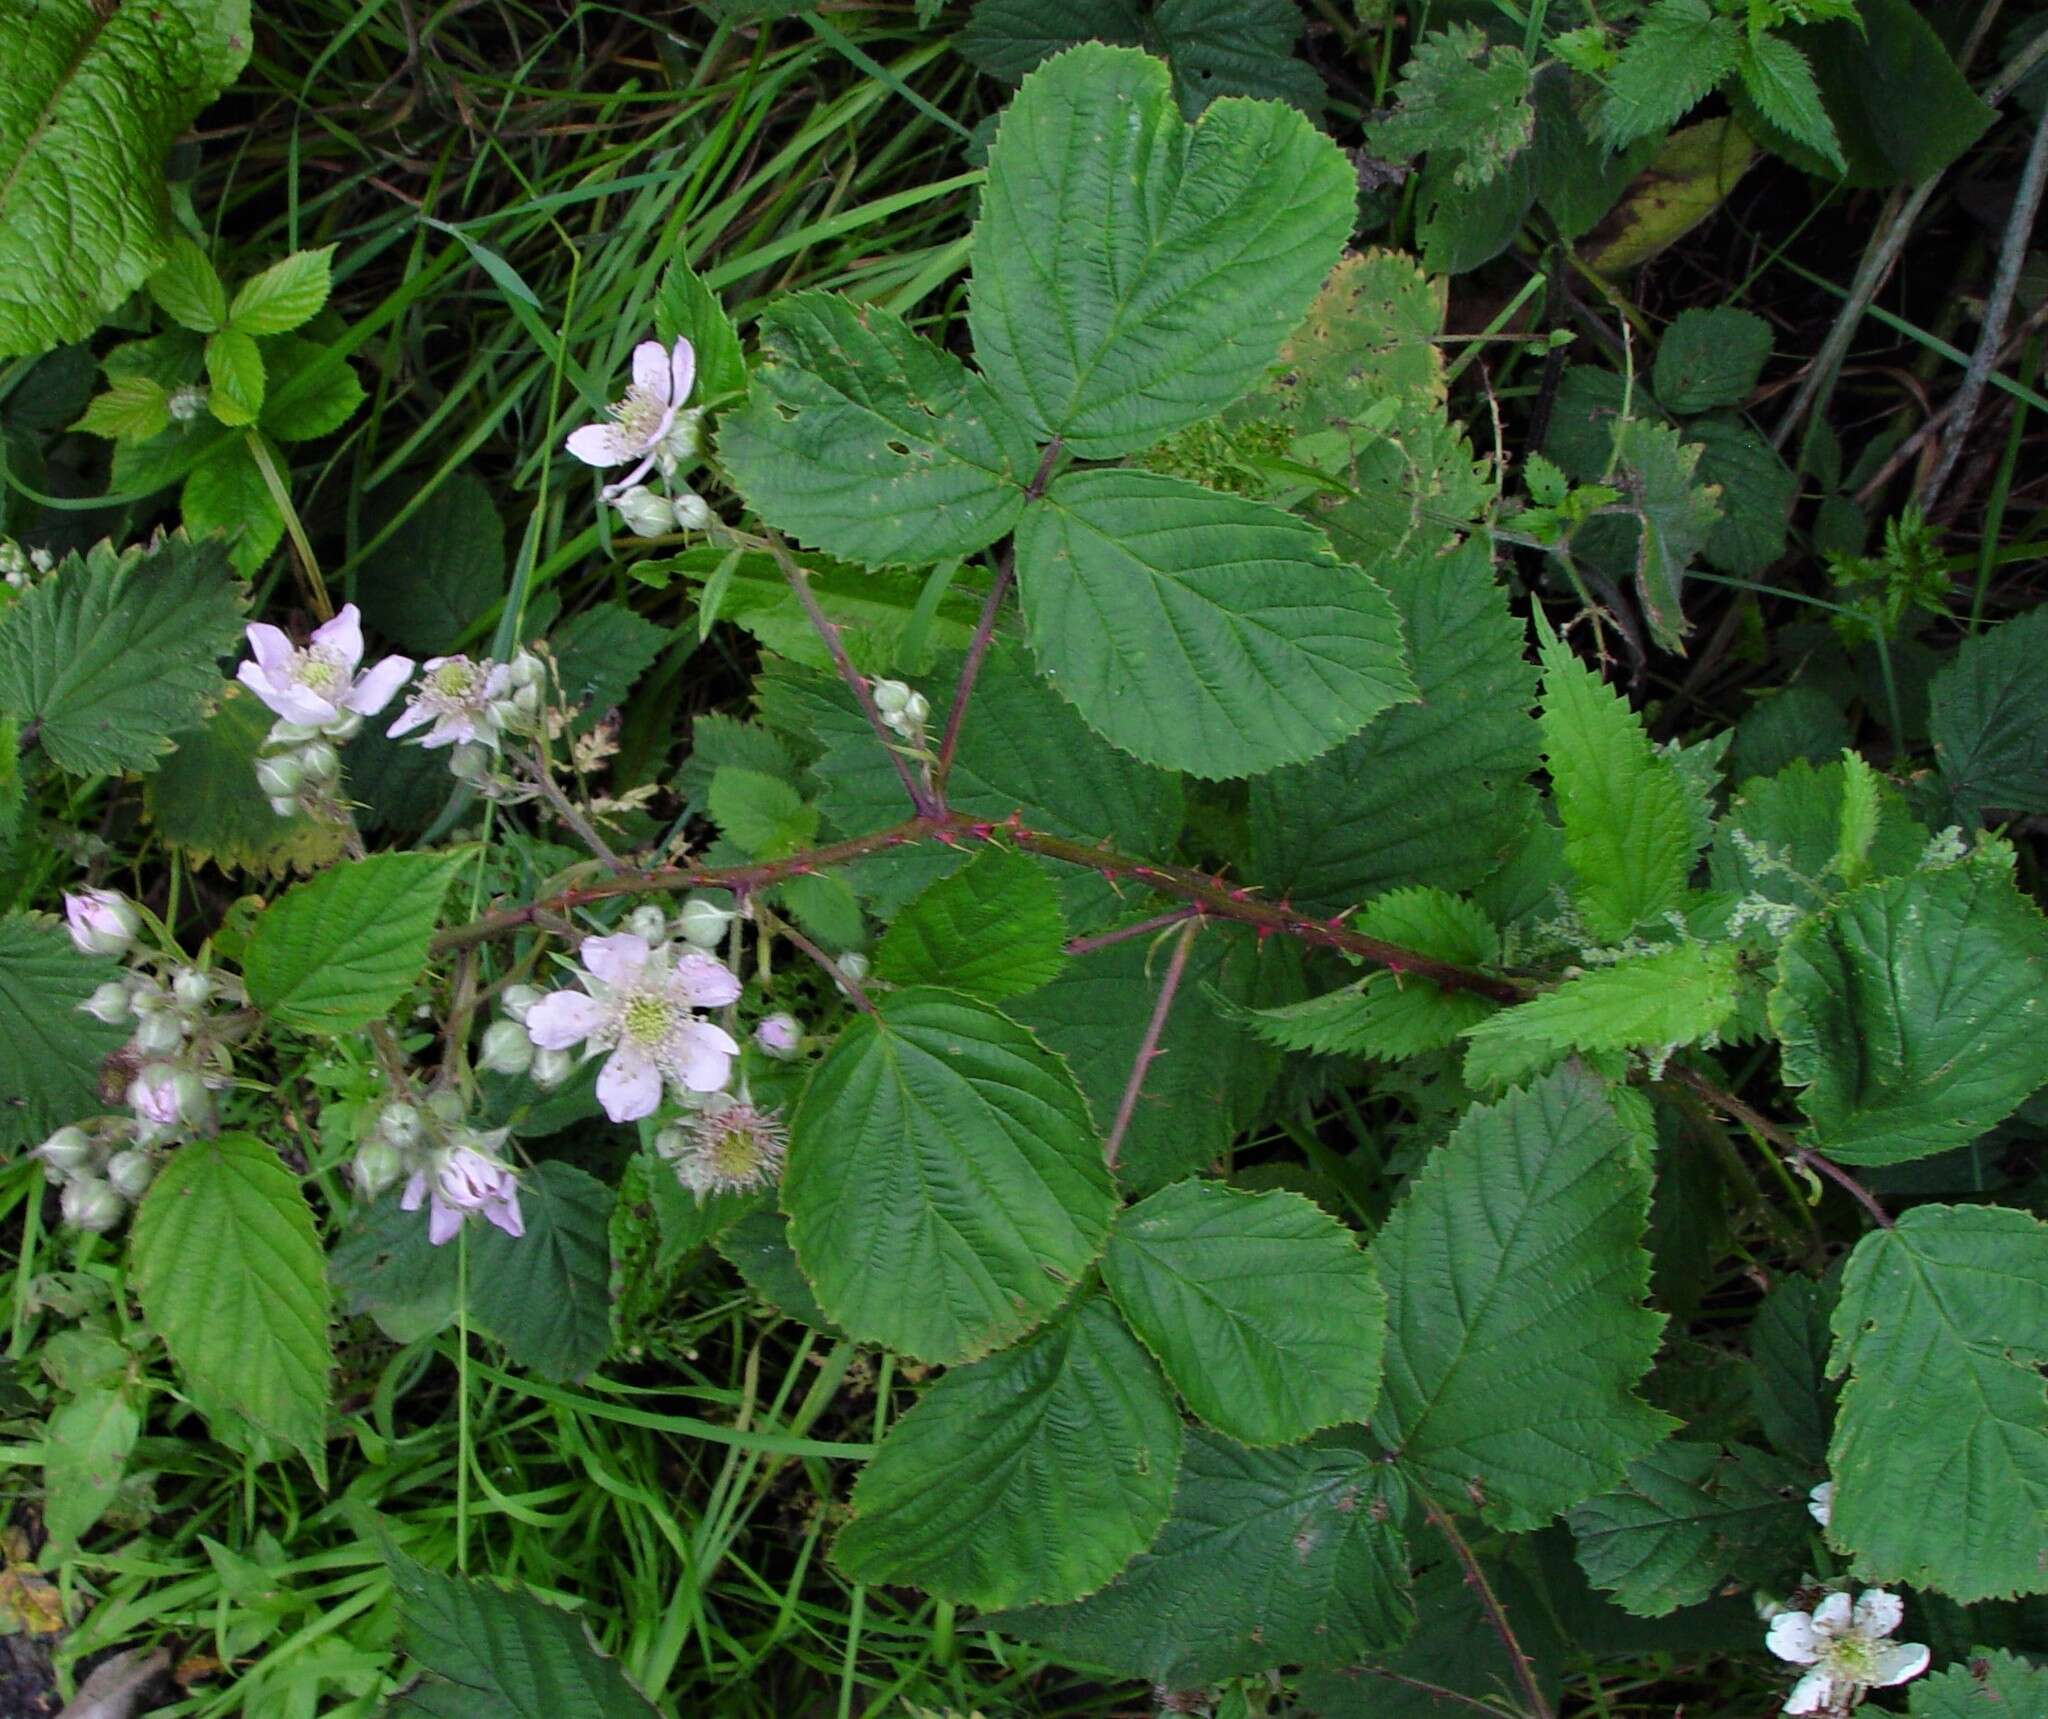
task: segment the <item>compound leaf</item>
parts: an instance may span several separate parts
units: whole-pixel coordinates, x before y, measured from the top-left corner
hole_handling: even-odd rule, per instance
[[[1482,30],[1462,22],[1424,35],[1414,46],[1402,70],[1395,109],[1388,118],[1368,124],[1367,138],[1376,154],[1402,160],[1428,151],[1451,164],[1453,183],[1467,191],[1489,183],[1532,139],[1535,127],[1531,68],[1520,48],[1489,43]]]

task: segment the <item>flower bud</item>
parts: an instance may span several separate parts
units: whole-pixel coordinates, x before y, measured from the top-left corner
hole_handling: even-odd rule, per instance
[[[389,1139],[374,1135],[360,1145],[350,1166],[350,1176],[357,1190],[365,1199],[372,1199],[398,1180],[405,1171],[401,1152]]]
[[[685,902],[677,916],[677,930],[686,941],[700,949],[716,949],[723,940],[734,914],[706,898],[698,897]]]
[[[654,1137],[652,1144],[656,1155],[666,1161],[674,1161],[689,1149],[691,1137],[686,1130],[672,1125],[661,1128]]]
[[[930,714],[929,704],[921,693],[913,691],[909,695],[901,714],[902,721],[907,727],[920,728],[927,722]]]
[[[255,773],[259,789],[274,802],[280,799],[289,800],[296,796],[304,779],[304,770],[300,759],[293,753],[260,757],[255,764]]]
[[[523,1022],[532,1006],[540,1001],[546,993],[537,987],[525,984],[514,984],[506,988],[499,998],[499,1005],[502,1013],[514,1021]]]
[[[63,897],[69,934],[76,947],[83,953],[94,955],[120,955],[132,944],[140,925],[139,913],[125,898],[113,891],[94,889],[75,895],[67,892]]]
[[[186,1031],[175,1014],[160,1012],[148,1015],[139,1022],[134,1035],[134,1044],[144,1055],[161,1056],[175,1052],[183,1043]]]
[[[56,1131],[35,1148],[34,1155],[42,1160],[47,1170],[66,1175],[84,1168],[93,1157],[93,1142],[85,1131],[77,1126],[66,1126]]]
[[[102,1023],[112,1025],[125,1021],[133,1013],[128,986],[120,981],[111,981],[97,988],[90,999],[80,1007]]]
[[[274,815],[287,818],[296,816],[301,809],[296,798],[279,797],[271,797],[267,803]]]
[[[528,1073],[535,1084],[545,1090],[558,1086],[568,1078],[574,1067],[574,1059],[571,1052],[565,1049],[535,1049]]]
[[[869,976],[870,964],[866,956],[858,952],[848,952],[837,957],[836,963],[842,974],[848,979],[857,983]]]
[[[539,657],[530,651],[519,650],[508,664],[507,672],[510,685],[516,689],[540,688],[545,684],[546,676],[545,666]]]
[[[179,1003],[191,1009],[201,1008],[213,997],[216,986],[210,975],[197,969],[185,969],[174,978],[172,988],[175,997]]]
[[[114,1154],[109,1160],[106,1171],[107,1182],[127,1201],[139,1201],[154,1178],[156,1167],[154,1159],[146,1152],[130,1148]]]
[[[167,1127],[181,1119],[181,1094],[177,1079],[180,1071],[165,1063],[157,1062],[145,1066],[127,1089],[126,1100],[139,1119],[146,1123]]]
[[[645,485],[635,485],[612,502],[627,526],[636,534],[645,537],[664,535],[675,527],[675,515],[667,500]]]
[[[125,1210],[125,1204],[120,1195],[106,1182],[96,1177],[79,1177],[66,1184],[61,1197],[61,1211],[64,1222],[76,1228],[95,1233],[103,1233],[113,1228],[120,1220]]]
[[[489,753],[487,748],[472,742],[461,742],[454,747],[448,756],[448,769],[457,780],[473,784],[483,779],[489,771]]]
[[[754,1033],[755,1042],[765,1054],[778,1060],[793,1058],[800,1051],[803,1037],[801,1025],[788,1013],[777,1013],[764,1018],[756,1026]]]
[[[651,944],[664,941],[668,933],[669,923],[667,914],[659,907],[650,904],[635,908],[626,920],[627,930]]]
[[[319,737],[321,730],[316,727],[281,719],[273,724],[266,737],[265,747],[281,748],[292,747]]]
[[[198,419],[209,407],[209,390],[194,384],[187,384],[171,391],[166,398],[165,407],[170,419],[180,423],[188,423]]]
[[[320,785],[332,782],[340,776],[341,762],[337,748],[323,740],[316,740],[303,745],[296,756],[308,784]]]
[[[701,497],[692,492],[685,491],[674,499],[671,506],[676,525],[683,530],[706,530],[713,524],[716,517],[710,505]]]
[[[131,1010],[137,1018],[143,1018],[166,1009],[171,1002],[168,996],[153,980],[138,978],[129,980],[128,986]]]
[[[482,1038],[479,1063],[483,1068],[506,1075],[519,1075],[531,1066],[534,1056],[534,1047],[523,1026],[513,1020],[499,1020],[489,1025]]]
[[[462,1123],[466,1113],[466,1107],[460,1094],[450,1088],[442,1087],[431,1092],[427,1099],[427,1108],[443,1125],[454,1126]]]
[[[910,688],[904,682],[884,679],[872,683],[872,695],[877,708],[886,718],[900,715],[905,709],[913,695]]]
[[[387,1104],[379,1114],[377,1125],[378,1134],[395,1148],[405,1148],[415,1145],[421,1138],[423,1127],[419,1112],[412,1104],[400,1101]]]
[[[203,1120],[209,1112],[211,1103],[207,1088],[199,1073],[190,1069],[180,1069],[175,1072],[172,1082],[180,1117],[188,1122]]]
[[[323,726],[320,731],[323,736],[335,742],[344,743],[354,738],[361,729],[363,722],[362,714],[354,711],[344,711],[339,717]]]
[[[701,449],[703,413],[702,408],[687,408],[677,412],[657,451],[658,462],[665,474],[671,473],[683,463],[693,458]]]

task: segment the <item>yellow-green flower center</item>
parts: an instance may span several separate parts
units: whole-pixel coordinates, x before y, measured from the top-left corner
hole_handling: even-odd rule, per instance
[[[629,389],[625,397],[613,405],[611,411],[616,423],[631,441],[643,447],[652,443],[660,432],[667,406],[651,395],[635,387]]]
[[[659,1044],[668,1036],[673,1024],[674,1010],[667,1000],[657,995],[647,994],[633,997],[626,1005],[621,1020],[622,1036],[640,1045],[651,1046]]]
[[[1877,1677],[1879,1652],[1883,1644],[1857,1631],[1837,1638],[1826,1647],[1821,1657],[1825,1668],[1838,1680],[1862,1684],[1870,1683]]]
[[[300,685],[317,695],[324,695],[334,688],[344,676],[341,666],[318,651],[309,649],[300,653],[294,668],[294,677]]]
[[[706,1156],[711,1169],[720,1180],[736,1183],[749,1183],[760,1173],[763,1160],[760,1140],[752,1128],[727,1126],[715,1128],[709,1141]]]
[[[473,664],[459,659],[445,663],[434,671],[433,684],[436,691],[451,699],[460,700],[469,695],[477,675]]]

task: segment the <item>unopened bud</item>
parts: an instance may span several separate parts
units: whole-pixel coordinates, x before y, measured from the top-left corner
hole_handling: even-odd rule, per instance
[[[107,1182],[96,1177],[79,1177],[67,1183],[62,1193],[60,1208],[64,1222],[76,1228],[95,1233],[104,1233],[119,1223],[125,1210],[125,1201]]]
[[[629,931],[649,943],[660,943],[668,935],[669,923],[667,914],[659,907],[650,904],[635,908],[628,917],[626,924]]]
[[[677,413],[657,452],[657,459],[665,474],[670,473],[697,454],[702,444],[702,408],[687,408]]]
[[[886,717],[892,717],[902,714],[913,695],[910,688],[903,682],[885,679],[872,682],[872,695],[877,709]]]
[[[613,501],[625,524],[636,534],[645,537],[661,536],[672,530],[675,524],[675,514],[667,500],[646,485],[635,485]]]
[[[672,500],[671,509],[677,526],[684,530],[701,531],[709,528],[715,521],[714,511],[704,499],[693,492],[685,492]]]
[[[360,1145],[350,1166],[351,1178],[356,1188],[365,1198],[373,1199],[402,1175],[404,1170],[403,1158],[399,1149],[386,1138],[374,1135]]]
[[[303,782],[305,773],[300,760],[295,754],[287,753],[258,758],[255,767],[257,783],[262,792],[273,801],[295,797]]]
[[[499,1004],[501,1011],[513,1021],[523,1022],[532,1006],[542,1000],[546,993],[534,986],[523,984],[516,984],[507,987],[500,997]]]
[[[755,1042],[765,1054],[778,1060],[785,1060],[795,1056],[801,1048],[803,1035],[801,1027],[794,1017],[786,1013],[778,1013],[764,1018],[757,1024],[754,1034]]]
[[[183,1114],[181,1107],[182,1094],[178,1082],[179,1070],[160,1062],[145,1066],[127,1089],[126,1100],[142,1122],[164,1127],[177,1123]]]
[[[301,809],[296,797],[277,796],[269,799],[268,804],[274,815],[289,818],[297,815]]]
[[[462,1123],[466,1113],[466,1108],[460,1095],[452,1089],[444,1087],[431,1092],[427,1099],[427,1107],[441,1123],[451,1126]]]
[[[544,685],[546,677],[545,666],[539,657],[530,651],[522,650],[515,654],[508,665],[508,681],[515,689],[538,688]]]
[[[94,888],[79,894],[66,893],[63,898],[69,934],[75,946],[83,953],[95,955],[119,955],[127,950],[140,927],[140,917],[133,905],[116,892]]]
[[[110,1185],[127,1201],[139,1201],[150,1185],[156,1172],[155,1162],[149,1153],[131,1148],[114,1154],[107,1163],[106,1176]]]
[[[359,712],[344,711],[339,717],[323,726],[320,731],[323,736],[336,742],[344,743],[354,738],[363,725],[363,717]]]
[[[382,1138],[397,1148],[412,1147],[422,1136],[423,1126],[419,1111],[410,1103],[394,1102],[384,1106],[378,1117],[377,1129]]]
[[[133,1012],[129,990],[126,984],[118,981],[111,981],[97,988],[82,1009],[104,1024],[113,1025],[125,1021]]]
[[[67,1126],[57,1130],[37,1147],[34,1153],[50,1171],[67,1175],[86,1166],[93,1156],[93,1142],[84,1130],[75,1126]]]
[[[455,746],[449,754],[448,767],[452,775],[459,781],[474,783],[483,779],[489,771],[489,752],[484,746],[464,741]]]
[[[504,1075],[517,1075],[525,1072],[533,1063],[534,1047],[523,1026],[512,1020],[500,1020],[491,1024],[483,1035],[479,1058],[479,1066]]]
[[[858,952],[848,952],[837,957],[837,965],[844,977],[857,983],[865,979],[870,972],[870,964],[866,956]]]
[[[542,1089],[552,1089],[565,1081],[573,1071],[574,1059],[571,1052],[565,1049],[538,1048],[534,1052],[529,1071],[531,1079]]]
[[[318,738],[322,731],[317,727],[281,719],[273,724],[266,737],[265,746],[275,748],[287,748]]]
[[[734,916],[731,912],[700,896],[685,902],[677,916],[677,930],[684,940],[701,949],[715,949],[720,945]]]
[[[181,972],[174,978],[172,988],[178,1002],[193,1010],[202,1007],[213,997],[216,988],[213,979],[207,974],[196,969],[188,969]]]
[[[915,728],[923,726],[930,716],[929,703],[921,693],[912,691],[905,703],[901,715],[902,720],[906,726]]]
[[[210,1096],[203,1080],[194,1070],[180,1068],[173,1077],[173,1087],[177,1100],[179,1116],[188,1122],[204,1119],[210,1108]]]
[[[161,1056],[175,1052],[183,1043],[185,1032],[183,1025],[174,1014],[159,1012],[145,1017],[139,1022],[134,1035],[134,1044],[144,1055]]]
[[[654,1152],[665,1161],[672,1161],[682,1156],[690,1145],[690,1135],[685,1129],[668,1125],[657,1132],[652,1143]]]
[[[316,740],[303,745],[296,755],[307,782],[318,785],[331,782],[339,777],[341,766],[339,753],[334,746],[323,740]]]

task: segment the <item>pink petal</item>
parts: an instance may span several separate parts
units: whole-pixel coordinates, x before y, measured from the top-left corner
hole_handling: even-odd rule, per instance
[[[631,360],[634,386],[649,397],[666,405],[672,404],[674,400],[670,353],[656,341],[645,341],[636,346]]]
[[[252,652],[258,664],[268,670],[281,670],[288,664],[294,649],[288,636],[281,629],[266,623],[251,623],[246,628],[246,635]]]
[[[673,1036],[672,1067],[682,1085],[694,1092],[721,1091],[729,1082],[732,1058],[738,1054],[739,1046],[723,1029],[707,1021],[694,1021],[678,1029]]]
[[[408,1212],[416,1211],[426,1198],[426,1178],[422,1172],[414,1172],[409,1178],[401,1196],[400,1205],[402,1210]]]
[[[437,1196],[429,1204],[429,1244],[439,1247],[455,1236],[462,1226],[463,1214],[457,1209],[441,1201]]]
[[[612,1054],[601,1070],[596,1085],[596,1095],[607,1116],[615,1123],[635,1121],[652,1113],[660,1103],[662,1088],[661,1076],[654,1064],[643,1055],[621,1051]]]
[[[1838,1592],[1830,1594],[1815,1607],[1812,1614],[1813,1625],[1817,1632],[1829,1636],[1839,1635],[1850,1626],[1852,1618],[1852,1603],[1848,1593]]]
[[[325,647],[337,653],[351,674],[360,662],[364,651],[364,644],[358,608],[349,602],[331,619],[313,632],[310,639],[314,645]]]
[[[742,988],[740,981],[725,964],[707,953],[690,952],[677,959],[669,986],[670,994],[697,1007],[718,1007],[737,1000]]]
[[[347,709],[366,716],[378,714],[411,676],[414,666],[412,659],[394,654],[383,659],[363,674],[342,702]]]
[[[625,986],[637,979],[650,957],[651,950],[646,940],[630,932],[584,939],[579,948],[579,959],[585,970],[603,983],[615,986]]]
[[[426,723],[430,718],[431,714],[424,705],[416,702],[409,704],[387,731],[387,737],[396,738],[408,733]]]
[[[333,703],[297,685],[268,683],[262,679],[262,671],[253,664],[243,663],[238,671],[238,676],[272,712],[290,722],[310,727],[320,727],[337,720],[341,713]]]
[[[516,1190],[506,1193],[500,1200],[485,1208],[486,1219],[511,1237],[519,1238],[524,1236],[523,1219]]]
[[[539,1048],[554,1050],[566,1049],[586,1039],[602,1022],[604,1011],[597,1001],[579,991],[561,989],[543,998],[529,1009],[524,1023],[529,1036]]]
[[[609,423],[597,423],[584,426],[573,432],[566,440],[567,451],[585,464],[598,468],[606,468],[620,464],[634,457],[634,451],[627,447],[616,425]]]
[[[672,392],[669,397],[672,406],[679,407],[687,400],[693,386],[695,364],[693,344],[685,338],[677,338],[670,357]]]

